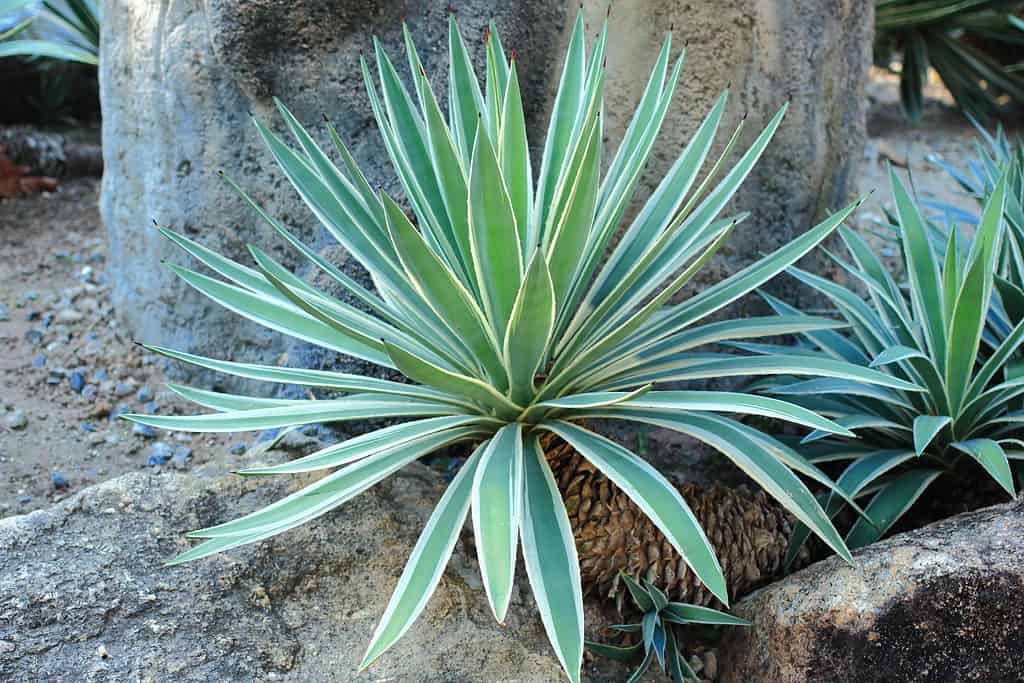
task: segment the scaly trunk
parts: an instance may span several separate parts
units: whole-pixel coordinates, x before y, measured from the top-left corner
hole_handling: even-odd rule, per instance
[[[718,602],[696,578],[664,536],[628,496],[569,445],[555,438],[544,437],[543,445],[568,511],[578,551],[584,592],[596,591],[600,596],[613,598],[621,609],[626,589],[618,579],[620,571],[645,578],[668,594],[671,600],[709,606]],[[762,491],[753,493],[744,487],[735,489],[714,485],[707,488],[687,483],[679,488],[713,545],[725,576],[731,600],[771,581],[780,573],[793,523],[785,511]]]

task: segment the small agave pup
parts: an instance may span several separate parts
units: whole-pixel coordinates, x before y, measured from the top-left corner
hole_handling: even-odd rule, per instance
[[[894,524],[938,477],[959,472],[965,467],[980,468],[1012,496],[1016,496],[1010,461],[1024,458],[1024,412],[1013,409],[1024,392],[1024,382],[1010,367],[1024,340],[1024,320],[1005,321],[1003,335],[985,329],[1000,317],[994,305],[994,276],[1005,234],[1006,178],[998,179],[986,203],[969,251],[954,229],[939,251],[924,219],[897,176],[891,174],[907,287],[900,288],[862,238],[844,228],[841,234],[853,262],[832,258],[867,290],[868,300],[836,283],[795,268],[790,273],[832,301],[852,332],[848,337],[831,330],[804,333],[803,345],[791,351],[807,359],[840,358],[928,388],[923,392],[909,392],[842,379],[778,377],[756,381],[751,387],[827,415],[858,434],[856,440],[816,430],[802,440],[801,451],[814,463],[848,462],[836,483],[848,497],[871,499],[844,539],[853,549],[876,541]],[[825,494],[825,510],[834,517],[846,504],[839,496]],[[797,528],[792,537],[788,556],[791,560],[810,531]],[[794,308],[768,297],[777,314],[788,317],[798,313]],[[740,343],[748,351],[775,354],[774,346]]]
[[[639,633],[641,638],[630,644],[613,645],[587,641],[587,648],[595,654],[626,662],[634,661],[643,653],[639,665],[625,682],[634,683],[642,677],[656,660],[663,671],[669,675],[675,683],[700,680],[687,661],[679,642],[681,635],[676,627],[692,625],[727,626],[750,626],[748,621],[705,607],[669,601],[664,593],[647,581],[639,583],[626,573],[620,577],[627,588],[633,603],[642,616],[640,623],[612,625],[608,628],[626,637]]]
[[[417,225],[388,194],[374,191],[333,129],[329,129],[342,166],[334,164],[287,109],[279,107],[298,148],[290,147],[260,123],[256,124],[278,164],[321,223],[371,273],[376,291],[364,289],[249,200],[272,229],[363,303],[358,309],[311,287],[254,246],[255,269],[233,262],[167,229],[164,233],[220,278],[172,266],[188,284],[238,314],[311,343],[402,372],[411,384],[332,372],[228,362],[151,346],[165,356],[250,379],[316,387],[348,394],[327,400],[258,399],[190,389],[180,393],[217,413],[183,417],[138,415],[127,418],[161,428],[195,431],[242,431],[371,418],[412,418],[282,465],[249,469],[242,474],[263,475],[335,469],[324,478],[263,510],[189,535],[206,541],[175,558],[174,563],[192,560],[278,534],[330,511],[419,457],[462,440],[479,443],[437,505],[405,568],[362,663],[367,666],[396,641],[417,618],[439,580],[470,510],[483,582],[496,619],[504,620],[511,596],[519,547],[548,636],[570,680],[578,681],[583,649],[583,615],[580,572],[570,522],[539,437],[552,434],[571,445],[635,502],[713,595],[728,603],[727,585],[711,544],[678,490],[641,458],[580,424],[591,417],[644,421],[689,433],[721,450],[845,558],[849,553],[824,512],[794,470],[829,487],[830,479],[786,446],[721,413],[759,414],[846,435],[847,429],[791,402],[722,391],[651,391],[654,382],[755,374],[800,373],[860,380],[913,392],[912,382],[841,360],[780,354],[752,357],[694,352],[695,348],[724,340],[833,328],[836,321],[800,316],[696,324],[761,285],[811,250],[855,209],[853,204],[757,263],[679,304],[667,304],[726,239],[737,219],[717,217],[754,165],[781,121],[781,110],[730,170],[720,157],[698,182],[726,102],[723,94],[615,247],[607,254],[669,105],[683,60],[670,67],[670,40],[666,41],[623,141],[601,177],[605,31],[587,55],[581,16],[575,23],[536,180],[531,166],[515,59],[507,60],[493,26],[488,38],[486,86],[482,93],[453,18],[450,33],[449,111],[446,122],[407,31],[406,42],[414,93],[410,96],[380,44],[376,45],[379,92],[364,61],[362,65],[372,109]]]

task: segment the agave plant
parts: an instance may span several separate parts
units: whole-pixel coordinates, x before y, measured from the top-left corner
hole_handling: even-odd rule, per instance
[[[730,626],[750,626],[747,621],[716,610],[701,606],[669,601],[667,596],[655,586],[646,581],[639,583],[628,574],[623,573],[620,577],[629,592],[634,605],[643,615],[640,623],[612,625],[610,629],[625,635],[640,633],[640,640],[631,644],[612,645],[588,641],[587,648],[595,654],[626,662],[633,661],[643,653],[643,659],[625,683],[635,683],[647,672],[656,660],[664,671],[677,683],[700,680],[684,656],[679,641],[678,626],[691,625]]]
[[[923,104],[923,89],[929,65],[934,68],[960,108],[975,117],[984,117],[998,111],[1003,95],[1018,103],[1024,102],[1024,79],[1021,75],[1022,63],[1004,64],[992,47],[1005,44],[1008,55],[1017,55],[1024,44],[1024,20],[1013,14],[1024,6],[1020,0],[876,0],[875,61],[888,66],[893,50],[901,50],[900,83],[901,100],[907,119],[920,120]]]
[[[938,477],[962,471],[965,466],[979,467],[1012,496],[1016,496],[1010,461],[1024,457],[1018,429],[1024,417],[1009,408],[1012,400],[1024,394],[1024,382],[1007,371],[1024,338],[1024,323],[1016,323],[1005,337],[988,350],[982,342],[994,289],[995,269],[1004,232],[1005,179],[1000,179],[986,204],[976,233],[967,253],[954,230],[940,259],[921,213],[898,178],[891,173],[907,286],[901,288],[858,234],[843,227],[840,232],[852,261],[833,256],[836,263],[869,293],[866,301],[845,286],[793,267],[790,273],[830,300],[853,331],[848,337],[831,330],[804,333],[801,353],[808,359],[827,357],[869,367],[927,388],[925,392],[909,392],[840,379],[773,378],[754,382],[754,389],[787,399],[827,416],[858,434],[856,440],[817,430],[802,438],[803,452],[813,463],[848,462],[835,483],[850,498],[871,498],[844,538],[851,549],[876,541],[891,527]],[[831,492],[825,496],[825,512],[834,517],[846,503]],[[799,311],[767,296],[776,313],[790,317]],[[789,553],[790,559],[808,535],[806,528],[794,533]],[[748,351],[772,353],[772,347],[740,343]]]
[[[580,423],[598,416],[646,422],[690,433],[720,449],[845,558],[850,554],[816,500],[794,471],[831,486],[830,479],[786,446],[721,413],[763,414],[828,432],[849,430],[791,402],[730,392],[651,390],[653,383],[751,374],[810,373],[914,390],[911,382],[846,361],[784,354],[750,357],[694,351],[714,341],[835,328],[834,320],[801,316],[697,323],[758,287],[812,249],[855,209],[851,205],[755,264],[678,304],[670,301],[721,246],[737,219],[718,216],[748,174],[781,121],[782,110],[726,173],[720,158],[701,174],[725,106],[724,93],[614,248],[610,249],[673,94],[683,57],[670,66],[671,36],[665,43],[623,140],[601,176],[605,29],[587,53],[581,16],[572,32],[537,175],[532,171],[515,56],[507,59],[493,25],[486,43],[486,79],[482,92],[453,17],[450,24],[448,117],[440,109],[407,28],[405,34],[413,93],[408,92],[385,51],[375,42],[379,91],[365,59],[361,66],[373,112],[416,223],[384,192],[374,190],[333,128],[327,126],[341,165],[335,164],[283,104],[280,113],[298,148],[290,146],[262,123],[255,124],[283,172],[328,232],[371,273],[375,291],[367,290],[320,256],[238,190],[279,235],[354,296],[362,308],[337,301],[297,277],[256,246],[249,247],[256,267],[236,263],[166,228],[163,232],[219,278],[172,265],[182,280],[226,308],[284,334],[400,372],[409,383],[348,374],[231,362],[150,346],[167,357],[250,379],[317,387],[348,394],[326,400],[278,400],[181,388],[184,396],[218,412],[194,416],[131,415],[127,419],[161,428],[194,431],[242,431],[367,418],[415,418],[351,439],[292,462],[242,471],[249,476],[336,469],[315,483],[256,513],[189,534],[205,541],[172,560],[182,563],[266,538],[323,515],[419,457],[462,440],[479,444],[439,501],[414,549],[361,665],[368,666],[409,628],[436,587],[470,509],[484,587],[496,619],[503,621],[509,605],[519,547],[547,633],[570,680],[578,680],[583,647],[582,586],[571,526],[539,437],[549,433],[570,444],[633,500],[713,594],[728,603],[726,582],[707,537],[677,489],[644,460]]]
[[[22,56],[27,57],[44,57],[65,61],[79,62],[97,66],[99,55],[100,25],[99,15],[94,0],[44,0],[39,9],[20,21],[16,19],[14,25],[0,33],[0,57]],[[0,20],[10,17],[16,17],[40,4],[37,0],[0,0]],[[45,25],[48,32],[55,37],[44,39],[18,37],[41,24]]]

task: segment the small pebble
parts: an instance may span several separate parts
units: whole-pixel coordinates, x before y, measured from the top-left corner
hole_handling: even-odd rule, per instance
[[[70,323],[77,322],[83,319],[84,315],[80,312],[72,308],[66,308],[59,311],[56,315],[56,321],[60,323]]]
[[[84,423],[80,425],[80,430],[87,432],[94,433],[98,430],[95,426],[89,423]]]
[[[84,374],[79,371],[73,371],[69,377],[69,382],[72,389],[77,393],[81,393],[85,386],[86,382]]]
[[[124,404],[118,404],[117,407],[109,411],[109,417],[110,421],[114,421],[118,419],[121,415],[126,414],[130,412],[129,408]]]
[[[152,445],[147,463],[148,466],[162,466],[173,456],[173,449],[167,444],[163,442],[157,442]]]
[[[694,673],[700,674],[703,669],[704,664],[701,658],[696,655],[692,655],[688,661],[689,664]]]
[[[94,384],[88,384],[83,388],[82,392],[82,396],[88,399],[91,399],[97,396],[98,392],[98,387]]]
[[[132,434],[146,438],[155,438],[157,434],[155,429],[147,425],[136,423],[132,429]]]
[[[153,414],[157,412],[158,407],[157,403],[153,402],[148,402],[143,405],[143,411],[148,414]]]
[[[137,400],[142,403],[147,403],[152,401],[153,397],[153,393],[151,389],[147,386],[142,386],[138,391],[136,395]]]
[[[49,328],[53,324],[54,318],[54,314],[50,313],[46,313],[42,318],[41,322],[44,328]]]
[[[37,300],[39,296],[36,291],[27,291],[24,295],[24,301],[33,301]]]
[[[32,496],[28,495],[23,495],[16,498],[16,501],[20,504],[29,504],[32,500]]]
[[[12,430],[20,430],[25,428],[28,422],[27,417],[24,411],[20,409],[16,409],[4,417],[4,422],[7,427]]]
[[[247,445],[244,443],[237,443],[230,446],[229,453],[232,455],[241,455],[245,453],[247,449]]]
[[[33,345],[37,345],[41,344],[43,340],[43,336],[42,332],[38,330],[33,329],[27,331],[24,336],[26,341]]]
[[[93,377],[93,382],[98,384],[103,382],[109,379],[109,376],[106,370],[101,369],[96,371]]]
[[[174,469],[183,470],[188,468],[192,457],[192,449],[180,445],[175,448],[171,460],[171,464]]]
[[[110,657],[109,653],[104,645],[100,644],[96,650],[96,655],[101,658],[106,659]]]
[[[5,322],[10,320],[8,310],[4,304],[0,303],[0,322]]]
[[[714,680],[717,675],[717,669],[718,665],[716,653],[712,650],[709,650],[703,654],[704,676],[709,679]]]
[[[58,490],[62,490],[68,488],[70,485],[67,479],[58,471],[53,471],[51,474],[51,481],[54,488]]]
[[[134,389],[133,385],[129,383],[117,383],[114,388],[114,394],[119,397],[123,397],[133,393]]]
[[[26,313],[25,320],[29,322],[38,321],[41,317],[41,313],[36,310],[31,310]]]
[[[36,368],[41,368],[45,366],[46,360],[45,356],[39,354],[34,357],[32,361],[32,366]]]

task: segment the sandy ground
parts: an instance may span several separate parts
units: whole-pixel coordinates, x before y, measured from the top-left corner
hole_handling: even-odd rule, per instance
[[[53,194],[0,202],[0,516],[24,513],[41,507],[87,485],[142,467],[157,476],[163,467],[233,469],[256,438],[256,434],[200,436],[148,432],[115,417],[118,412],[153,411],[166,414],[191,411],[165,388],[155,361],[122,332],[110,307],[104,272],[106,248],[97,210],[99,180],[83,179],[66,182]],[[924,159],[930,153],[938,153],[959,166],[970,153],[976,135],[970,125],[943,101],[941,89],[935,89],[921,126],[909,127],[900,116],[894,79],[878,73],[869,92],[873,105],[860,179],[861,190],[878,189],[856,220],[865,228],[881,216],[880,207],[891,200],[885,171],[891,162],[904,176],[909,168],[919,195],[948,202],[970,211],[976,208],[974,200],[960,192],[944,173]]]
[[[39,509],[84,486],[144,467],[156,473],[162,467],[190,468],[229,452],[232,436],[195,436],[152,432],[116,418],[117,412],[182,412],[185,403],[166,390],[153,358],[123,334],[113,316],[104,274],[106,249],[97,209],[99,179],[75,179],[62,184],[57,193],[3,201],[0,205],[0,398],[0,517]]]

